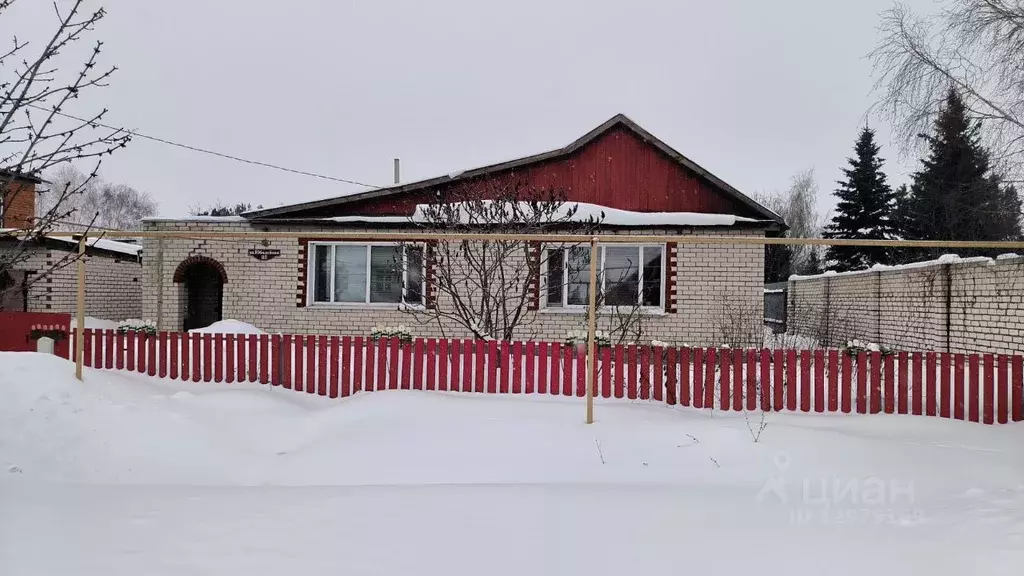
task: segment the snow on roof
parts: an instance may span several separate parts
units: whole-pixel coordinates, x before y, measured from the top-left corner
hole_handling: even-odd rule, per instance
[[[170,217],[149,217],[141,219],[144,222],[231,222],[244,222],[248,220],[241,216],[187,216],[178,218]]]
[[[738,223],[754,223],[767,221],[727,214],[684,212],[641,212],[624,210],[583,202],[564,202],[555,212],[551,219],[557,222],[583,222],[594,220],[610,226],[732,226]],[[399,216],[350,215],[310,219],[317,221],[339,223],[397,224],[410,223],[428,223],[432,221],[429,215],[430,204],[419,204],[411,217]],[[144,218],[143,222],[245,222],[249,219],[242,216],[211,217],[207,216],[193,216],[182,218],[166,218],[162,217]],[[466,225],[472,220],[479,223],[479,217],[471,218],[471,212],[461,208],[468,203],[452,203],[460,209],[460,221]],[[524,214],[530,214],[534,211],[529,202],[518,202],[517,210]],[[506,205],[506,211],[511,211],[511,205]],[[493,201],[483,201],[487,205]],[[572,210],[576,211],[570,216]]]
[[[897,265],[890,265],[876,264],[867,269],[842,272],[838,272],[831,270],[815,275],[791,275],[788,280],[802,280],[819,279],[825,277],[837,277],[889,271],[896,271],[928,267],[947,264],[964,264],[979,263],[994,264],[997,260],[1001,262],[1019,257],[1013,254],[1006,254],[998,256],[996,260],[986,257],[972,257],[962,258],[955,254],[945,254],[936,259]]]
[[[142,249],[141,245],[99,238],[90,238],[86,240],[87,246],[95,248],[134,256],[138,256]],[[55,237],[47,236],[46,239],[77,245],[78,241],[77,239],[62,237]]]
[[[142,245],[99,238],[91,238],[86,241],[87,246],[108,251],[121,253],[137,257],[142,250]],[[73,238],[63,237],[56,237],[47,235],[43,236],[48,240],[74,245],[78,245],[78,240]],[[8,228],[1,228],[0,234],[7,233],[11,233],[24,232],[24,229]]]
[[[579,202],[564,202],[555,212],[551,220],[571,222],[599,221],[603,224],[613,226],[731,226],[739,222],[757,222],[757,220],[726,214],[716,214],[685,212],[637,212],[611,208],[595,204]],[[430,205],[419,204],[412,218],[414,222],[429,222],[429,217],[425,213]],[[463,211],[461,207],[464,203],[454,203],[459,207],[460,221],[467,224],[470,217],[469,211]],[[517,209],[529,215],[533,210],[528,202],[520,202]]]
[[[409,222],[409,218],[404,216],[342,216],[325,218],[321,220],[339,223],[348,223],[352,222],[365,223],[394,224],[395,223],[405,223]]]
[[[741,222],[754,223],[760,220],[727,214],[718,214],[683,212],[639,212],[616,209],[594,204],[579,202],[564,202],[552,215],[551,220],[558,222],[585,222],[589,220],[599,221],[603,224],[611,226],[731,226]],[[399,216],[347,216],[324,218],[320,220],[341,223],[353,222],[390,224],[395,223],[429,223],[435,221],[430,218],[430,204],[418,204],[411,218]],[[463,208],[467,203],[452,203],[459,211],[460,223],[480,222],[479,214]],[[517,208],[519,212],[529,215],[534,211],[529,202],[519,202]],[[506,212],[512,212],[512,204],[506,204]],[[484,201],[485,206],[493,201]]]

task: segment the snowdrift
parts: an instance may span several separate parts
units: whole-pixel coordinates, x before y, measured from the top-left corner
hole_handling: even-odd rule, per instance
[[[933,418],[770,414],[760,441],[753,443],[745,416],[618,401],[597,403],[597,424],[585,426],[580,399],[410,392],[372,392],[337,401],[258,385],[173,383],[134,374],[87,370],[84,384],[74,379],[71,363],[49,355],[0,352],[0,574],[31,574],[334,573],[423,574],[623,573],[678,574],[681,567],[706,573],[819,574],[826,565],[830,574],[1011,574],[1017,572],[1024,547],[1024,460],[1019,449],[1023,426],[988,427]]]

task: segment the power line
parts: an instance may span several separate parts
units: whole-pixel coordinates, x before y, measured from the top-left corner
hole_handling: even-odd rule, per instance
[[[196,152],[286,172],[327,180],[351,184],[371,188],[380,188],[377,186],[352,180],[311,172],[286,167],[279,165],[244,158],[203,148],[180,143],[135,131],[116,127],[94,121],[88,120],[69,114],[61,112],[55,112],[55,114],[112,130],[127,132],[133,136]],[[54,112],[38,105],[27,104],[27,106],[47,112]]]

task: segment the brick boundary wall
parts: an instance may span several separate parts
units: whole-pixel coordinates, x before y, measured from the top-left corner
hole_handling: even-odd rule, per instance
[[[824,346],[838,346],[854,339],[877,343],[908,351],[929,350],[959,353],[1024,353],[1024,257],[1009,256],[996,259],[980,258],[954,259],[918,263],[913,265],[811,277],[793,277],[788,284],[788,331],[817,339]]]
[[[394,307],[366,306],[335,307],[305,306],[301,271],[307,261],[299,239],[272,239],[266,247],[259,241],[236,239],[200,239],[204,231],[292,231],[311,238],[322,232],[339,232],[340,228],[304,225],[253,226],[245,221],[155,220],[145,222],[145,230],[196,231],[197,238],[144,239],[143,316],[159,321],[160,329],[179,330],[183,323],[186,296],[183,285],[172,282],[175,268],[190,256],[205,255],[222,263],[231,282],[224,286],[223,317],[248,322],[267,331],[290,333],[369,335],[373,326],[406,324],[416,336],[460,338],[469,337],[467,331],[456,325],[418,324],[415,317]],[[763,308],[763,246],[755,245],[686,244],[676,247],[675,312],[644,316],[644,340],[656,339],[678,344],[703,345],[761,345]],[[584,328],[585,315],[580,311],[568,313],[540,309],[527,312],[532,317],[522,336],[555,340],[563,339],[568,331]],[[680,234],[750,236],[764,233],[759,230],[742,230],[687,228]],[[250,248],[280,249],[280,256],[262,262],[247,255]],[[633,230],[631,234],[668,234],[665,230]],[[740,334],[724,334],[725,328],[742,323]],[[599,329],[609,329],[607,318],[599,317]],[[544,287],[539,285],[538,294],[545,294]],[[445,306],[443,298],[436,305]]]
[[[142,314],[142,279],[143,267],[137,258],[127,255],[122,256],[105,253],[86,254],[86,315],[98,318],[118,321],[130,318],[139,318]],[[29,272],[28,280],[31,284],[26,299],[27,312],[62,312],[75,314],[77,310],[77,264],[73,261],[41,278],[37,276],[52,268],[68,255],[68,251],[46,246],[35,245],[26,247],[29,256],[15,268]]]

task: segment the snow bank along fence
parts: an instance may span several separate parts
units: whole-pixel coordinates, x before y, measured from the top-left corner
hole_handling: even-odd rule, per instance
[[[727,411],[776,411],[909,414],[935,416],[990,424],[1024,420],[1024,356],[983,354],[847,352],[836,350],[760,350],[619,345],[599,348],[595,366],[595,396],[659,402]],[[89,367],[132,371],[174,380],[223,383],[255,382],[333,398],[380,390],[421,390],[502,394],[585,396],[586,349],[555,342],[504,342],[475,340],[417,339],[410,341],[343,336],[273,334],[117,333],[112,330],[85,330],[84,363]]]

